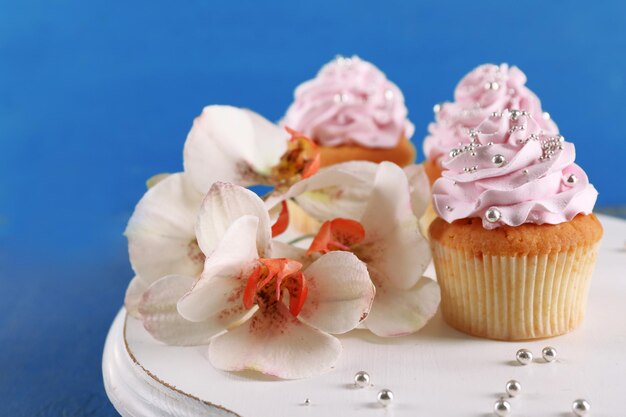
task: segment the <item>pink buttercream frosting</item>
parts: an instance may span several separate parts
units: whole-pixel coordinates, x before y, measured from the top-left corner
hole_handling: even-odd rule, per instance
[[[439,216],[448,222],[464,218],[481,217],[485,228],[492,229],[504,225],[516,226],[526,223],[545,224],[556,224],[569,221],[580,213],[587,214],[591,213],[597,197],[597,191],[589,182],[586,173],[575,163],[575,146],[557,134],[547,134],[527,111],[506,110],[489,116],[465,137],[463,146],[449,150],[449,155],[442,159],[443,174],[434,184],[432,190],[434,207]]]
[[[401,90],[392,82],[375,65],[354,56],[350,58],[340,57],[325,65],[314,79],[305,82],[295,89],[295,99],[281,123],[310,137],[322,146],[359,145],[371,148],[392,148],[397,145],[402,136],[410,138],[415,128],[407,118],[408,113]]]
[[[491,112],[500,112],[506,109],[523,109],[529,112],[542,129],[548,134],[558,134],[558,127],[542,110],[540,100],[525,84],[527,79],[525,74],[518,68],[514,66],[510,67],[506,64],[497,65],[491,64],[485,64],[478,67],[466,75],[459,83],[454,94],[455,101],[443,103],[435,106],[436,120],[428,126],[429,133],[424,142],[424,152],[427,159],[440,162],[441,157],[448,154],[450,149],[466,139],[468,129],[476,128]]]

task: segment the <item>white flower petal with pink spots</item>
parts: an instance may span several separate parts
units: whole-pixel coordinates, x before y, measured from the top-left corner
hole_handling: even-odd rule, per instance
[[[135,272],[145,284],[149,285],[166,275],[174,274],[197,276],[201,272],[204,258],[196,242],[194,227],[202,196],[190,187],[184,174],[179,173],[170,175],[148,190],[137,205],[125,231],[128,240],[130,261]]]
[[[276,165],[285,151],[289,134],[284,130],[252,111],[229,106],[206,106],[195,120],[186,140],[184,150],[184,167],[198,193],[207,193],[214,182],[223,181],[245,186],[263,183],[263,177],[268,174],[272,166]]]
[[[311,264],[304,272],[308,289],[308,297],[299,316],[300,320],[320,330],[333,334],[340,334],[355,329],[367,316],[374,300],[375,288],[370,279],[366,265],[350,252],[336,251],[327,253]]]
[[[256,239],[259,256],[263,257],[269,250],[271,235],[271,227],[269,215],[262,200],[253,192],[242,187],[230,183],[216,182],[210,189],[202,204],[196,223],[196,234],[199,246],[206,256],[210,256],[222,239],[227,230],[236,220],[245,215],[251,215],[257,217],[259,222]]]
[[[413,213],[410,197],[408,180],[404,172],[397,165],[385,162],[380,164],[369,200],[361,222],[366,232],[364,241],[359,244],[355,250],[356,255],[371,267],[377,270],[384,278],[385,284],[399,289],[403,288],[408,289],[416,283],[430,262],[431,255],[428,243],[419,230],[418,220]]]
[[[178,313],[176,304],[182,295],[189,291],[195,282],[195,278],[175,275],[171,275],[162,278],[154,283],[145,292],[139,305],[139,311],[145,329],[156,339],[170,345],[198,345],[207,344],[210,338],[223,331],[224,327],[212,322],[192,322],[185,319]]]
[[[138,311],[139,304],[145,291],[148,289],[149,285],[142,280],[139,276],[135,276],[131,281],[128,286],[125,295],[125,300],[124,302],[127,314],[135,318],[140,318],[139,309]]]
[[[382,337],[390,337],[401,336],[413,333],[421,329],[436,313],[440,300],[440,290],[438,284],[429,278],[423,276],[413,287],[406,289],[395,288],[384,284],[385,280],[374,271],[370,270],[371,276],[375,283],[378,283],[375,302],[364,324],[373,333]]]
[[[257,230],[259,226],[259,221],[257,217],[250,215],[245,215],[234,221],[226,231],[214,252],[207,260],[203,271],[199,280],[189,292],[182,297],[178,303],[178,311],[186,319],[192,321],[208,321],[222,323],[227,327],[241,319],[247,312],[243,304],[243,296],[248,277],[258,256],[256,244]]]
[[[209,347],[209,359],[216,368],[227,371],[235,371],[252,370],[285,379],[297,379],[315,376],[331,370],[337,361],[341,352],[341,343],[334,337],[309,326],[292,316],[283,303],[277,303],[274,308],[268,311],[258,310],[250,320],[230,331],[212,340]]]

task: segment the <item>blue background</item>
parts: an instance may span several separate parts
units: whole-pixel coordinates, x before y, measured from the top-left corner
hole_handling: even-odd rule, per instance
[[[106,331],[122,301],[125,286],[131,277],[122,230],[150,175],[181,169],[183,143],[191,122],[205,104],[224,103],[249,107],[272,119],[278,119],[290,103],[295,85],[313,76],[321,65],[338,54],[356,54],[379,65],[404,91],[420,147],[435,102],[450,99],[455,85],[467,71],[484,62],[508,62],[520,66],[565,136],[577,144],[578,159],[600,192],[599,208],[626,203],[623,173],[626,109],[626,2],[527,1],[522,2],[478,1],[424,3],[387,1],[241,2],[82,1],[4,0],[0,2],[0,416],[115,415],[101,385],[100,359]]]

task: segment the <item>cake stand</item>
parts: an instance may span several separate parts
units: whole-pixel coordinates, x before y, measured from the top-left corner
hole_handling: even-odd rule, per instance
[[[579,329],[567,335],[545,340],[522,342],[500,342],[470,337],[447,326],[438,314],[423,330],[413,335],[396,339],[380,339],[361,329],[340,336],[344,349],[336,368],[324,375],[306,380],[286,381],[273,379],[254,373],[226,373],[214,369],[208,361],[206,347],[171,347],[156,341],[144,330],[141,323],[120,310],[111,327],[105,345],[103,359],[104,384],[109,398],[122,416],[243,416],[247,417],[264,416],[376,416],[483,417],[492,416],[494,402],[504,395],[506,381],[514,378],[522,384],[522,394],[509,400],[513,416],[561,417],[572,416],[571,406],[574,399],[583,398],[591,403],[590,417],[626,415],[622,396],[626,386],[626,221],[600,215],[605,231],[590,291],[586,320]],[[536,357],[530,365],[522,366],[515,361],[516,350],[528,347]],[[371,386],[356,388],[353,381],[355,372],[365,370],[371,377]],[[377,402],[377,393],[385,387],[395,395],[392,404],[385,408]],[[558,360],[549,364],[540,357],[544,346],[554,346],[558,352]]]

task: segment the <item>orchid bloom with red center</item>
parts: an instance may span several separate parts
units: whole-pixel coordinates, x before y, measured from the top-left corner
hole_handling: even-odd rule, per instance
[[[298,132],[277,126],[252,111],[228,106],[207,106],[194,122],[185,143],[184,156],[185,173],[160,174],[149,181],[149,189],[138,204],[129,222],[125,233],[128,238],[130,260],[136,275],[127,289],[125,304],[130,316],[139,317],[137,308],[143,294],[155,281],[169,274],[182,274],[198,278],[204,261],[204,255],[198,247],[194,231],[194,225],[202,199],[214,182],[223,181],[245,186],[260,184],[274,186],[278,190],[287,188],[299,180],[309,177],[319,169],[320,158],[318,146]],[[289,214],[286,202],[272,211],[272,235],[277,236],[285,232],[289,224]]]
[[[267,205],[280,204],[282,198],[292,198],[311,215],[324,222],[305,255],[325,254],[337,250],[350,251],[367,264],[368,270],[377,290],[371,312],[363,325],[377,335],[387,337],[409,334],[421,329],[436,312],[440,299],[439,287],[434,280],[422,276],[430,261],[431,255],[428,243],[420,231],[418,219],[425,209],[428,193],[428,182],[422,171],[414,169],[404,171],[395,164],[385,162],[378,165],[362,162],[353,162],[346,165],[326,168],[315,175],[296,184],[279,198],[268,199]],[[333,214],[342,217],[332,219]]]
[[[169,275],[153,283],[144,294],[139,305],[139,311],[145,328],[156,338],[169,344],[189,345],[209,343],[209,359],[214,366],[222,370],[235,371],[250,369],[288,379],[309,377],[330,370],[340,356],[341,344],[332,334],[344,333],[358,326],[368,316],[375,293],[366,265],[350,252],[334,251],[320,256],[314,261],[289,246],[271,242],[271,220],[262,200],[250,191],[232,184],[215,183],[202,203],[195,229],[198,245],[207,258],[199,280],[183,275]]]
[[[320,168],[320,156],[318,147],[312,140],[291,129],[284,129],[250,110],[227,106],[205,106],[201,115],[196,118],[185,143],[184,152],[184,167],[193,187],[204,196],[213,183],[219,181],[228,182],[243,186],[260,185],[268,185],[280,188],[289,187],[298,181],[315,173]]]

